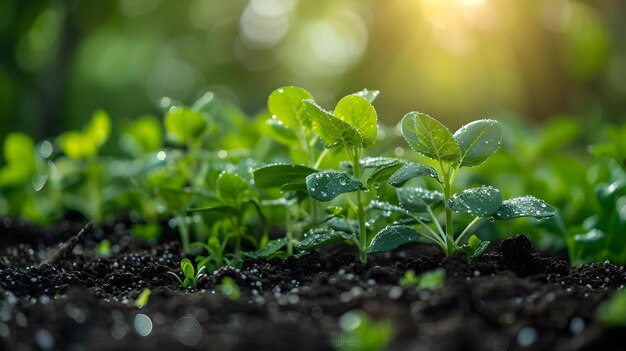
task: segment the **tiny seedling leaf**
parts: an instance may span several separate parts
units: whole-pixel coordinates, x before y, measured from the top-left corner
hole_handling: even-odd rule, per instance
[[[502,204],[502,196],[500,190],[491,186],[482,186],[480,187],[467,189],[453,195],[448,202],[447,207],[452,210],[458,212],[466,213],[476,217],[487,217],[492,215],[495,211],[499,209]]]
[[[426,165],[415,163],[407,163],[398,169],[389,179],[389,184],[395,187],[402,187],[408,180],[419,177],[430,177],[438,180],[438,176],[437,172],[433,167]]]
[[[314,173],[306,177],[306,184],[309,195],[316,200],[325,202],[333,199],[341,194],[366,189],[361,182],[343,173],[331,170]]]
[[[459,166],[475,166],[481,164],[499,149],[501,141],[501,128],[497,121],[488,119],[484,119],[471,122],[463,126],[454,133],[454,137],[461,151],[461,156],[458,162]]]
[[[442,192],[436,191],[432,191],[417,187],[408,187],[404,188],[397,188],[396,193],[401,206],[412,212],[422,212],[426,211],[428,205],[443,202],[444,197]]]
[[[492,215],[492,217],[498,220],[504,220],[521,217],[534,217],[540,219],[551,217],[556,214],[556,210],[551,206],[542,200],[531,196],[524,196],[506,200],[502,204]]]
[[[179,144],[186,144],[199,139],[208,127],[208,121],[204,118],[202,114],[189,108],[183,107],[175,107],[170,109],[168,113],[165,117],[165,127],[170,139]]]
[[[280,121],[286,126],[292,129],[299,128],[303,126],[310,127],[310,122],[304,110],[304,106],[301,100],[309,99],[313,99],[312,95],[307,90],[297,87],[291,86],[287,86],[275,90],[271,93],[268,99],[268,106],[269,112],[273,115],[273,119]]]
[[[354,95],[350,95],[341,99],[337,104],[334,111],[334,116],[346,122],[358,131],[362,138],[362,145],[354,145],[364,148],[372,144],[376,141],[378,132],[377,115],[375,109],[368,100],[362,97]]]
[[[403,118],[401,123],[403,136],[412,149],[425,156],[438,161],[454,162],[458,160],[461,154],[459,147],[450,131],[443,124],[431,117],[425,114],[416,112],[409,112]]]
[[[249,192],[250,186],[243,178],[236,174],[228,171],[223,171],[218,177],[216,183],[217,196],[224,203],[236,207],[243,202],[243,200]]]
[[[275,164],[262,167],[255,170],[254,169],[253,176],[255,187],[262,188],[281,187],[287,184],[300,183],[304,184],[307,176],[318,171],[315,169],[301,165],[281,164]]]
[[[189,277],[195,278],[195,269],[192,263],[189,259],[185,258],[181,260],[180,266],[183,273],[186,278],[191,278]]]
[[[424,289],[435,290],[439,289],[443,286],[445,279],[445,269],[441,268],[438,268],[433,270],[422,273],[418,278],[417,288]]]
[[[245,256],[253,259],[270,257],[283,248],[288,244],[289,240],[287,237],[285,237],[278,239],[269,241],[266,246],[258,250],[250,252],[242,251],[242,254]]]
[[[353,235],[343,232],[330,229],[316,229],[305,233],[303,240],[302,240],[294,246],[299,251],[309,251],[337,242],[344,240],[349,240],[353,238]]]
[[[318,135],[323,142],[326,148],[333,148],[347,145],[352,146],[362,147],[363,143],[363,139],[358,130],[346,122],[326,111],[319,106],[312,100],[304,100],[305,110],[311,121],[313,131]]]
[[[388,226],[384,228],[375,235],[367,249],[366,253],[384,252],[388,252],[404,244],[414,242],[419,239],[420,235],[413,227],[402,225],[394,225],[392,226]]]

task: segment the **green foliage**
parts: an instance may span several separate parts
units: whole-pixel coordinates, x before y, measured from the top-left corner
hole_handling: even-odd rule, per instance
[[[467,243],[461,246],[461,250],[466,254],[468,262],[471,263],[478,257],[487,249],[490,244],[490,241],[482,241],[475,235],[471,235]]]
[[[174,142],[180,144],[190,144],[199,141],[206,130],[208,126],[208,120],[199,112],[186,107],[172,107],[165,117],[165,127],[168,137]]]
[[[339,320],[339,325],[342,332],[332,339],[335,350],[342,351],[381,351],[387,349],[393,335],[392,324],[388,321],[377,321],[372,319],[363,311],[350,311],[342,315]]]
[[[105,239],[98,243],[96,250],[97,255],[101,257],[110,257],[112,253],[110,240],[109,241]]]
[[[616,292],[608,299],[599,305],[597,311],[597,318],[605,325],[611,327],[626,327],[626,289],[621,290]]]
[[[196,285],[197,281],[202,275],[206,267],[199,268],[197,272],[192,263],[189,259],[183,258],[180,263],[180,267],[183,273],[184,279],[181,279],[177,273],[171,271],[167,272],[184,288],[187,288]]]
[[[233,300],[238,300],[242,296],[239,288],[231,277],[224,277],[221,282],[217,287],[216,285],[216,291],[220,292],[230,299]]]
[[[399,285],[405,287],[409,287],[414,286],[420,289],[436,290],[440,289],[443,285],[445,281],[445,271],[443,268],[440,268],[425,272],[418,276],[416,276],[414,271],[410,270],[405,272],[405,276],[399,281]]]
[[[135,306],[140,309],[147,305],[149,298],[151,294],[151,290],[148,288],[144,288],[135,300],[134,303]]]
[[[547,218],[556,214],[556,210],[545,202],[530,196],[520,197],[503,201],[500,190],[490,186],[466,189],[454,194],[452,190],[458,171],[463,167],[477,166],[485,161],[501,147],[501,131],[499,123],[493,120],[478,120],[463,126],[453,134],[442,123],[427,115],[416,112],[410,112],[405,115],[401,123],[403,136],[412,149],[423,155],[436,161],[439,167],[438,173],[426,166],[420,167],[409,164],[399,169],[390,179],[390,184],[394,186],[403,186],[408,180],[418,177],[435,178],[444,193],[417,188],[404,188],[397,191],[399,201],[404,208],[412,212],[427,212],[435,224],[435,229],[418,220],[424,230],[423,236],[437,244],[448,256],[456,251],[462,251],[463,242],[473,226],[482,218],[488,218],[492,220],[502,220],[523,217]],[[475,217],[460,234],[456,235],[453,225],[452,211],[468,214]],[[445,231],[433,211],[441,202],[445,208]],[[472,254],[479,252],[473,249]]]
[[[87,159],[96,157],[99,149],[108,139],[110,134],[111,126],[110,118],[106,112],[100,110],[94,113],[90,122],[86,125],[82,131],[70,131],[63,134],[59,137],[59,144],[64,153],[71,158],[76,159]]]

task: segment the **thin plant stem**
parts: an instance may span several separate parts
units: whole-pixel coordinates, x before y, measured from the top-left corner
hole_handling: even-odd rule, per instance
[[[455,241],[455,243],[457,246],[463,241],[465,236],[468,234],[471,229],[481,218],[482,217],[475,217],[468,225],[458,237]]]

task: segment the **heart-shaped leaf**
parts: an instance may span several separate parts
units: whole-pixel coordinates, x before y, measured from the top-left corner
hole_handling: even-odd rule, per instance
[[[397,188],[396,191],[400,204],[406,209],[412,212],[425,212],[429,204],[433,204],[443,202],[444,197],[442,192],[436,191],[432,191],[417,187],[407,187],[405,188]]]
[[[301,165],[285,164],[274,164],[259,168],[253,171],[253,176],[255,187],[262,188],[281,187],[287,184],[299,183],[300,184],[305,184],[306,177],[311,174],[317,172],[315,169]]]
[[[521,217],[534,217],[540,219],[551,217],[556,214],[556,210],[545,202],[532,196],[524,196],[506,200],[502,204],[492,215],[496,220],[504,220]]]
[[[401,123],[403,136],[412,149],[421,154],[432,159],[439,161],[455,162],[459,159],[461,152],[452,134],[443,124],[431,117],[425,114],[417,112],[409,112],[403,118]]]
[[[313,131],[318,135],[323,142],[326,148],[333,148],[347,145],[350,146],[362,147],[363,143],[363,139],[358,130],[346,122],[338,118],[321,108],[313,100],[304,100],[305,111],[310,119]]]
[[[502,204],[502,196],[500,190],[491,186],[482,186],[480,187],[467,189],[453,195],[448,202],[447,207],[453,211],[465,213],[478,217],[487,217],[492,215],[495,211],[499,209]]]
[[[408,180],[419,177],[430,177],[438,180],[438,176],[437,172],[433,167],[426,165],[415,163],[407,163],[401,167],[391,176],[389,180],[389,184],[395,187],[402,187]]]
[[[302,88],[291,86],[287,86],[275,90],[271,93],[268,99],[268,107],[269,111],[275,118],[283,123],[287,127],[294,129],[303,126],[310,127],[310,121],[304,111],[304,107],[302,100],[314,98],[309,92]]]
[[[350,95],[355,95],[363,98],[367,100],[372,104],[379,94],[379,90],[373,90],[363,89],[362,91],[356,92]]]
[[[375,109],[369,101],[362,97],[354,95],[350,95],[341,99],[336,105],[333,115],[346,122],[358,131],[362,138],[362,144],[360,147],[365,148],[372,144],[376,141],[378,132],[377,115]]]
[[[319,201],[329,201],[341,194],[366,189],[361,182],[343,173],[331,170],[314,173],[306,177],[306,184],[309,195],[313,198]]]
[[[400,225],[395,225],[391,226],[387,226],[377,233],[372,240],[366,251],[367,253],[384,252],[388,252],[406,243],[416,242],[420,236],[419,232],[410,226]]]
[[[302,240],[294,246],[299,251],[309,251],[337,242],[344,240],[349,240],[353,238],[353,236],[344,232],[332,230],[333,229],[316,229],[305,233],[303,240]]]
[[[459,166],[475,166],[481,164],[499,149],[501,141],[501,129],[498,121],[487,119],[474,121],[465,125],[454,133],[454,138],[461,151],[461,156],[458,162]]]
[[[258,250],[250,252],[242,251],[242,254],[247,257],[255,259],[258,258],[263,258],[270,257],[278,251],[285,247],[289,243],[289,239],[285,237],[278,239],[269,241],[266,246]]]

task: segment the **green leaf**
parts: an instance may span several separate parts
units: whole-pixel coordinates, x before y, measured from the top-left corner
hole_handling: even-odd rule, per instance
[[[443,285],[445,280],[445,269],[441,268],[438,268],[433,270],[422,273],[418,278],[417,288],[421,289],[425,289],[434,290],[440,289]]]
[[[168,114],[165,117],[165,128],[171,140],[179,144],[186,144],[198,140],[208,127],[208,121],[204,118],[202,114],[186,107],[176,107],[169,110]]]
[[[499,209],[502,204],[502,196],[500,190],[491,186],[482,186],[480,187],[467,189],[453,195],[448,202],[447,207],[452,210],[458,212],[466,213],[476,217],[486,217],[490,216]]]
[[[0,171],[0,186],[18,185],[27,184],[31,181],[36,170],[35,147],[34,141],[28,136],[22,133],[10,133],[5,139],[3,147],[3,152],[6,165]]]
[[[299,251],[309,251],[325,246],[329,245],[333,243],[345,240],[350,240],[353,236],[347,233],[330,229],[316,229],[305,233],[303,240],[302,240],[294,246]]]
[[[86,159],[97,155],[97,146],[89,136],[81,132],[75,131],[69,131],[60,135],[59,140],[59,144],[64,153],[70,158],[79,160],[82,159]]]
[[[337,104],[334,111],[334,116],[346,122],[357,130],[362,138],[362,144],[360,147],[364,148],[373,144],[377,138],[378,128],[376,111],[369,101],[364,98],[354,95],[350,95],[341,99]]]
[[[482,119],[466,124],[454,133],[454,138],[459,147],[461,152],[461,156],[458,162],[459,166],[475,166],[481,164],[500,148],[501,140],[501,127],[497,121],[488,119]]]
[[[407,163],[401,167],[391,176],[389,180],[389,184],[395,187],[401,187],[409,180],[414,178],[427,176],[439,180],[437,172],[433,167],[426,165],[415,163]]]
[[[386,202],[374,200],[370,202],[369,206],[370,208],[382,211],[399,213],[408,216],[412,216],[412,215],[409,211],[402,207]]]
[[[461,246],[461,250],[466,254],[469,264],[473,261],[478,257],[483,254],[490,244],[490,241],[481,241],[476,235],[472,235],[468,240],[468,243]]]
[[[372,90],[364,89],[362,90],[354,93],[350,95],[353,95],[358,96],[367,100],[371,103],[373,103],[376,98],[377,98],[379,94],[379,90]]]
[[[195,271],[194,267],[192,263],[189,259],[185,258],[184,257],[181,261],[180,266],[182,270],[185,277],[188,278],[195,278]]]
[[[404,244],[414,242],[419,239],[420,235],[415,229],[409,226],[401,225],[392,225],[384,228],[375,235],[367,249],[367,253],[384,252],[388,252]]]
[[[616,292],[611,297],[603,302],[598,306],[597,313],[598,319],[605,325],[611,327],[626,327],[626,288]]]
[[[417,187],[408,187],[406,188],[397,188],[396,191],[400,204],[406,209],[412,212],[425,212],[429,204],[434,204],[442,202],[444,198],[442,193],[438,191],[432,191]]]
[[[103,110],[97,110],[93,115],[89,123],[85,127],[84,132],[87,138],[89,138],[98,147],[104,144],[108,139],[110,134],[111,128],[111,123],[109,115]]]
[[[363,139],[359,132],[354,127],[324,110],[311,100],[304,100],[305,110],[311,121],[313,130],[320,138],[326,148],[331,148],[343,146],[351,146],[362,147],[363,143]]]
[[[281,187],[287,184],[299,183],[304,185],[307,176],[318,171],[315,169],[301,165],[285,164],[274,164],[259,168],[253,171],[253,176],[255,187],[262,188]]]
[[[225,215],[236,216],[239,212],[239,210],[232,206],[227,205],[223,206],[216,206],[206,207],[192,208],[187,211],[192,212],[196,212],[211,213],[219,215]]]
[[[330,170],[315,173],[306,177],[306,185],[309,196],[319,201],[330,201],[341,194],[365,189],[362,183],[354,178],[340,172]]]
[[[532,196],[526,196],[505,200],[500,207],[491,215],[498,220],[504,220],[521,217],[534,217],[540,219],[551,217],[556,214],[556,210],[545,202]]]
[[[268,119],[266,123],[268,124],[270,133],[275,140],[280,143],[286,145],[292,145],[297,142],[298,142],[298,138],[295,132],[290,128],[284,125],[281,121],[274,119]]]
[[[236,207],[243,202],[244,198],[249,194],[250,186],[243,178],[236,174],[228,171],[223,171],[218,177],[216,183],[216,192],[219,199],[224,203]]]
[[[303,126],[310,127],[310,121],[307,115],[304,111],[304,106],[301,100],[309,99],[313,99],[312,95],[304,89],[292,86],[287,86],[275,90],[271,93],[268,99],[268,108],[274,119],[281,121],[286,127],[294,129],[299,128]]]
[[[443,124],[431,117],[425,114],[416,112],[409,112],[402,118],[402,134],[411,148],[417,152],[425,156],[438,161],[454,162],[458,160],[461,154],[459,147],[450,131]]]
[[[138,156],[159,150],[162,146],[162,136],[163,134],[161,126],[158,120],[151,116],[142,116],[127,127],[121,139],[120,143],[125,150],[133,155]]]
[[[242,251],[242,254],[247,257],[254,259],[261,258],[266,258],[271,256],[284,247],[289,243],[289,239],[285,237],[278,239],[269,241],[266,246],[260,249],[255,251],[249,252]]]
[[[403,165],[403,162],[399,160],[393,160],[395,161],[376,167],[369,176],[367,180],[367,185],[372,185],[376,183],[382,183],[387,182],[394,172]]]
[[[332,229],[343,232],[352,234],[353,233],[358,233],[358,221],[354,219],[349,219],[337,217],[333,217],[328,222],[328,226]]]

